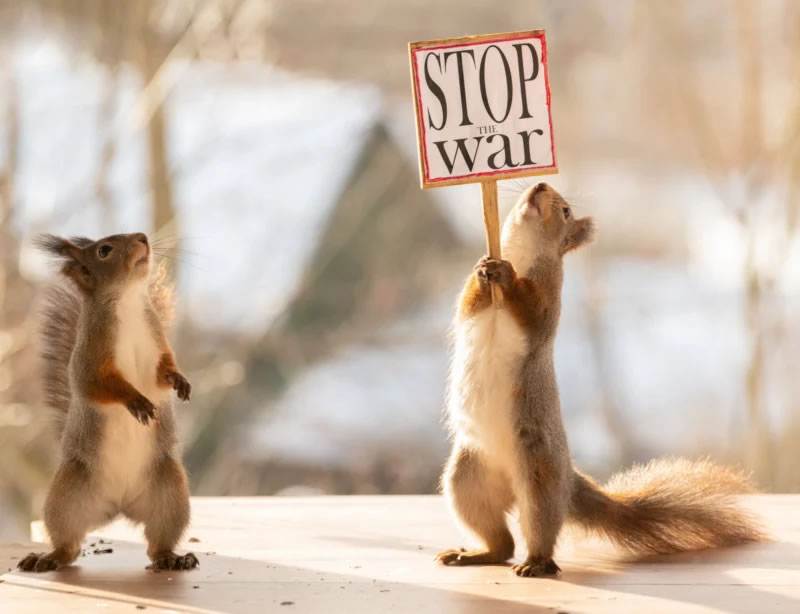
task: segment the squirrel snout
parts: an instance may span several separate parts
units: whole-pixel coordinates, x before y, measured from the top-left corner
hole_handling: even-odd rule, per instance
[[[149,243],[147,236],[143,233],[137,233],[135,236],[137,240],[147,246]]]
[[[533,194],[536,194],[543,191],[547,191],[549,189],[549,185],[548,184],[544,182],[540,182],[534,187]]]

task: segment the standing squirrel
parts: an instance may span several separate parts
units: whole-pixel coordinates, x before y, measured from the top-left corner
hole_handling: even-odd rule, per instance
[[[161,267],[151,276],[151,250],[146,234],[112,235],[98,241],[43,235],[37,242],[40,248],[62,261],[60,273],[69,283],[54,285],[47,294],[42,334],[45,394],[49,405],[56,411],[61,451],[60,465],[54,477],[44,507],[44,521],[54,549],[48,554],[31,553],[18,564],[24,571],[46,571],[70,564],[79,556],[84,535],[121,515],[143,525],[153,569],[191,569],[199,564],[194,554],[178,555],[174,550],[190,520],[188,480],[180,459],[171,396],[173,388],[181,400],[189,401],[191,386],[178,367],[164,331],[171,321],[172,293]]]
[[[737,508],[730,495],[752,490],[746,476],[703,460],[661,459],[615,476],[602,488],[573,468],[563,425],[553,358],[553,347],[560,315],[564,255],[590,242],[594,231],[592,218],[575,219],[568,203],[549,185],[541,183],[525,191],[504,224],[502,236],[503,261],[482,257],[464,287],[454,325],[454,346],[447,402],[453,447],[442,478],[444,492],[457,518],[483,541],[484,550],[446,550],[436,557],[446,565],[500,564],[514,556],[515,544],[506,522],[506,513],[517,507],[528,558],[511,569],[518,577],[560,573],[552,554],[564,520],[574,521],[635,553],[665,553],[730,545],[763,539],[762,533],[745,512]],[[490,282],[501,287],[506,308],[496,310],[492,305]]]

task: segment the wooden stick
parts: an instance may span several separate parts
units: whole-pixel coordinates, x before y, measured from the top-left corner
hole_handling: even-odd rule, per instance
[[[487,250],[490,258],[495,259],[501,259],[500,235],[500,229],[498,209],[498,197],[497,184],[496,180],[487,180],[481,182],[483,210],[486,233]],[[495,284],[491,284],[491,290],[493,305],[498,309],[502,308],[504,304],[502,290]]]

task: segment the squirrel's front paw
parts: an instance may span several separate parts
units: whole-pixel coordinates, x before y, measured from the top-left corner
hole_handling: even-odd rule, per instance
[[[176,391],[178,398],[184,401],[189,401],[191,392],[191,385],[183,374],[177,371],[169,371],[164,376],[165,379],[170,386]]]
[[[143,395],[139,395],[127,404],[127,409],[133,416],[135,418],[144,425],[148,425],[150,419],[157,421],[155,405]]]
[[[514,277],[514,269],[509,261],[492,259],[484,256],[474,268],[476,275],[481,282],[496,283],[503,289],[509,288],[513,281]]]

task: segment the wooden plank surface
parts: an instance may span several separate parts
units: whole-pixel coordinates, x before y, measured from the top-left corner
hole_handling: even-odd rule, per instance
[[[195,571],[151,573],[143,569],[147,563],[140,531],[120,521],[97,533],[87,544],[101,538],[111,542],[114,553],[81,557],[73,568],[36,575],[13,571],[0,577],[0,613],[76,612],[184,612],[410,612],[417,613],[628,612],[655,614],[670,612],[799,613],[800,604],[800,495],[771,495],[745,498],[745,504],[763,517],[776,539],[772,542],[733,549],[629,561],[608,546],[577,533],[561,540],[557,555],[564,574],[558,579],[515,578],[505,566],[446,568],[433,563],[433,555],[443,549],[468,544],[450,518],[443,499],[435,497],[193,498],[193,526],[187,535],[200,541],[183,544],[198,554],[202,566]],[[0,544],[0,571],[10,567],[33,546],[28,544]]]

